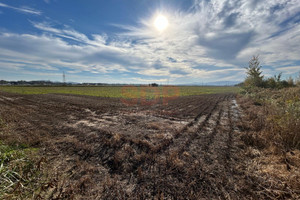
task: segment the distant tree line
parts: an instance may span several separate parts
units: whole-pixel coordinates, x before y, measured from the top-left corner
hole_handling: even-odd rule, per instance
[[[262,72],[258,56],[253,56],[251,60],[249,61],[249,65],[246,69],[247,76],[245,80],[240,86],[242,86],[247,90],[251,90],[249,89],[257,87],[259,88],[263,88],[280,89],[288,87],[295,87],[296,85],[300,86],[300,72],[298,78],[294,80],[291,76],[286,80],[282,80],[282,73],[279,73],[279,74],[272,77],[266,78],[262,74]]]
[[[0,85],[22,86],[127,86],[127,85],[144,86],[156,87],[160,86],[156,83],[146,84],[121,84],[115,83],[117,84],[101,83],[83,83],[69,82],[63,83],[65,82],[54,82],[46,80],[30,81],[21,80],[17,81],[12,81],[0,80]]]
[[[71,83],[55,82],[43,80],[33,81],[24,81],[26,80],[12,81],[0,80],[0,85],[13,85],[18,86],[16,85],[24,86],[28,85],[29,86],[63,86],[70,85],[68,86],[75,85],[90,86],[94,86],[109,85],[105,83]]]
[[[148,85],[151,87],[156,87],[160,86],[156,83],[152,83]]]
[[[57,84],[59,83],[55,83],[50,81],[24,81],[26,80],[12,81],[0,80],[0,85],[51,85]],[[61,82],[60,84],[62,84]]]

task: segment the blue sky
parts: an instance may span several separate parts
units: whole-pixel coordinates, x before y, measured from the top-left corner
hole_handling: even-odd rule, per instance
[[[283,72],[285,77],[291,76],[296,77],[300,70],[300,0],[294,0],[135,0],[0,0],[0,79],[13,80],[41,80],[62,81],[62,73],[65,72],[67,81],[82,82],[133,83],[148,83],[153,82],[178,84],[199,82],[232,81],[242,81],[245,76],[245,68],[253,55],[259,55],[263,71],[266,77]],[[154,21],[160,15],[166,17],[169,23],[167,28],[162,31],[155,28]]]

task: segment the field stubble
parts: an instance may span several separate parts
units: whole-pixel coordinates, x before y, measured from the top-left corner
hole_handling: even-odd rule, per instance
[[[214,199],[267,198],[268,193],[258,193],[261,189],[256,186],[259,180],[247,170],[245,154],[247,148],[240,138],[242,134],[238,124],[242,121],[239,109],[236,104],[234,94],[230,93],[182,97],[170,100],[168,104],[138,105],[125,106],[119,99],[56,94],[36,95],[21,95],[1,92],[0,109],[2,118],[9,124],[13,125],[14,136],[12,142],[20,142],[41,148],[41,154],[47,158],[48,167],[52,174],[51,184],[41,195],[48,199]]]

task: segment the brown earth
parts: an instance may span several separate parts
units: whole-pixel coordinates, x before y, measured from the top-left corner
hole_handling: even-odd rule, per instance
[[[11,142],[24,143],[41,148],[41,154],[45,159],[45,166],[54,177],[46,187],[42,195],[47,199],[249,199],[268,198],[267,194],[259,193],[257,186],[260,180],[252,176],[246,164],[250,158],[246,156],[246,147],[240,138],[245,130],[241,130],[242,118],[234,94],[218,94],[184,97],[170,100],[167,106],[159,103],[152,105],[124,105],[120,99],[57,94],[37,95],[22,95],[0,92],[0,115],[6,122],[12,126],[11,131],[14,135],[3,138]]]

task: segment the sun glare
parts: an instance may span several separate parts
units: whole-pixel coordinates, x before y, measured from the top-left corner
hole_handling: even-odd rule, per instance
[[[159,31],[163,31],[167,28],[169,24],[168,20],[165,16],[161,15],[157,16],[154,22],[154,24],[155,28]]]

